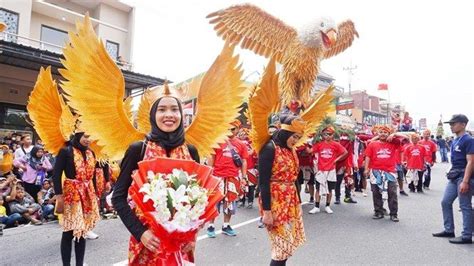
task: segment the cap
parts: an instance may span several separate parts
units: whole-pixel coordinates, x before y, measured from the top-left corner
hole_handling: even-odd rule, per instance
[[[6,180],[8,178],[1,176],[0,179],[0,181]]]
[[[457,114],[453,115],[451,119],[449,121],[443,122],[446,123],[454,123],[458,122],[461,123],[465,123],[467,124],[469,120],[465,115],[461,114]]]

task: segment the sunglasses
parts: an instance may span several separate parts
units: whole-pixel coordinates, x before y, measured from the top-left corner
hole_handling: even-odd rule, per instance
[[[323,133],[324,136],[331,136],[334,134],[330,133]]]

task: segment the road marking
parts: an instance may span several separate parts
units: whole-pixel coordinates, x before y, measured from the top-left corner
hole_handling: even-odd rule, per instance
[[[238,224],[231,226],[236,229],[255,222],[261,219],[259,218],[261,217],[257,217]],[[126,260],[113,264],[115,266],[121,266],[128,265],[128,260]],[[206,234],[199,236],[196,241],[200,241],[209,238],[207,234]],[[218,230],[217,232],[216,230],[216,235],[222,234],[222,230]],[[311,203],[309,202],[304,202],[300,204],[302,205],[306,205]]]

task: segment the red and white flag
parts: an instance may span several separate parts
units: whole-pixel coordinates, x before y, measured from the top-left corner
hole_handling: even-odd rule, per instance
[[[382,83],[378,85],[378,90],[388,90],[388,84],[384,83]]]

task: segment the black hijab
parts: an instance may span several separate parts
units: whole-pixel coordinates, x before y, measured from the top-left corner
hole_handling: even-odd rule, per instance
[[[275,144],[283,148],[290,149],[287,145],[287,140],[296,132],[287,131],[289,130],[280,129],[279,130],[275,132],[272,136],[272,140],[273,140]],[[289,115],[287,116],[281,116],[280,119],[281,124],[291,125],[292,121],[298,117],[296,116]]]
[[[156,100],[153,104],[150,111],[150,116],[151,132],[147,136],[147,140],[155,142],[165,149],[167,153],[168,153],[175,148],[180,146],[184,144],[185,140],[185,133],[183,119],[183,112],[181,102],[177,99],[173,97],[170,98],[176,99],[181,115],[181,119],[179,127],[175,131],[171,132],[165,132],[160,129],[157,125],[156,118],[156,114],[158,106],[160,102],[163,97]]]
[[[87,158],[86,152],[88,148],[88,147],[81,144],[80,141],[80,140],[85,133],[83,132],[79,132],[75,133],[70,143],[71,143],[71,146],[79,150],[80,150],[84,160],[88,159]]]

